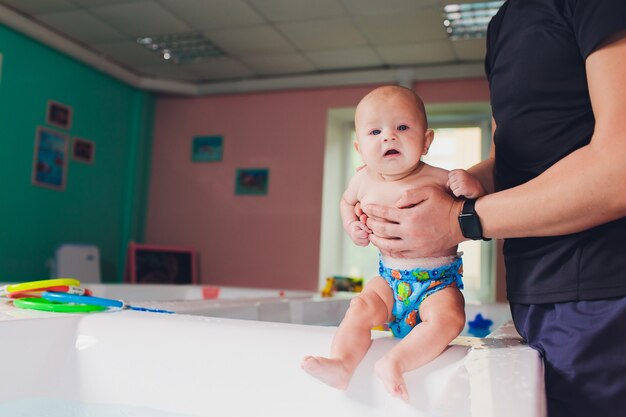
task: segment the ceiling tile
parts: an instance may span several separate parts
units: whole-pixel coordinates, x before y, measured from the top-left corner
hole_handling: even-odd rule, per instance
[[[294,23],[289,23],[277,24],[277,28],[300,50],[307,51],[329,49],[336,49],[368,45],[367,41],[360,33],[349,18],[334,18],[327,20],[321,20],[305,21]]]
[[[332,69],[361,68],[377,67],[383,64],[372,48],[366,47],[359,48],[355,48],[321,51],[307,52],[306,56],[315,64],[317,68],[325,70]]]
[[[131,66],[138,66],[159,65],[163,63],[163,59],[155,53],[136,43],[136,42],[129,41],[127,42],[122,42],[93,45],[96,49],[116,60]]]
[[[72,2],[85,7],[90,7],[108,5],[141,1],[143,0],[72,0]]]
[[[91,15],[87,12],[82,10],[76,10],[74,11],[60,12],[40,15],[36,18],[46,24],[70,36],[83,43],[96,42],[103,42],[124,40],[124,36],[111,27]]]
[[[256,73],[262,75],[271,75],[290,74],[307,72],[311,72],[315,71],[315,67],[303,56],[299,54],[289,54],[287,55],[277,55],[248,57],[242,58],[243,63]]]
[[[387,0],[383,1],[379,0],[341,0],[341,2],[351,14],[356,16],[365,15],[373,15],[403,13],[413,11],[422,7],[437,5],[437,0]]]
[[[482,0],[438,0],[439,5],[443,8],[443,6],[450,4],[456,4],[471,3],[475,3]]]
[[[159,2],[166,7],[174,14],[187,23],[196,30],[201,30],[256,25],[265,23],[264,19],[242,0],[162,0]]]
[[[385,63],[391,65],[414,65],[435,64],[456,61],[456,57],[450,41],[438,41],[434,42],[415,44],[391,45],[375,48]]]
[[[143,2],[128,3],[99,7],[90,9],[91,12],[121,32],[128,35],[137,37],[141,36],[162,35],[187,32],[192,30],[190,27],[156,3],[141,1]]]
[[[452,41],[452,45],[458,59],[462,61],[480,61],[484,60],[486,52],[486,41],[483,37],[482,39],[476,39],[460,40]]]
[[[176,65],[169,63],[165,62],[160,65],[144,66],[135,67],[138,72],[139,72],[147,75],[188,81],[195,81],[199,79],[198,75],[189,72],[184,69]]]
[[[234,56],[249,56],[269,54],[279,54],[295,52],[295,49],[272,27],[268,25],[247,28],[207,32],[206,36],[227,53]]]
[[[10,6],[15,9],[24,13],[31,14],[45,13],[66,10],[70,10],[76,7],[68,0],[2,0],[0,3]]]
[[[273,22],[282,22],[298,20],[305,20],[326,17],[337,17],[347,15],[345,8],[342,7],[337,0],[247,0],[253,7],[266,18]]]
[[[383,19],[379,16],[363,16],[355,18],[355,23],[364,35],[375,45],[382,45],[400,43],[418,43],[427,41],[442,40],[446,40],[448,36],[443,25],[441,14],[437,8],[431,7],[422,9],[418,12],[388,15]]]
[[[197,64],[192,64],[183,66],[184,69],[190,73],[197,75],[200,79],[207,80],[230,79],[242,78],[249,77],[254,75],[253,71],[248,68],[240,62],[234,59],[228,58],[218,58],[213,61]]]

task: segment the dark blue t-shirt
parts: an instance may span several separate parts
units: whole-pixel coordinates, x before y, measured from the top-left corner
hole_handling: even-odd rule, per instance
[[[536,177],[568,154],[589,143],[594,130],[595,122],[590,100],[585,69],[585,59],[609,36],[626,28],[626,0],[508,0],[489,23],[485,67],[489,82],[493,115],[497,126],[494,138],[496,153],[495,179],[497,190],[507,189],[524,183]],[[504,249],[507,277],[507,292],[509,301],[519,303],[545,303],[626,296],[626,217],[615,221],[578,233],[554,237],[506,239]]]

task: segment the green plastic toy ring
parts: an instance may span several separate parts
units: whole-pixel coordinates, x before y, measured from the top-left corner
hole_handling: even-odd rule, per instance
[[[62,303],[50,301],[40,298],[24,298],[13,300],[13,304],[18,308],[52,312],[71,313],[85,313],[103,311],[107,309],[106,307],[96,305],[74,304]]]

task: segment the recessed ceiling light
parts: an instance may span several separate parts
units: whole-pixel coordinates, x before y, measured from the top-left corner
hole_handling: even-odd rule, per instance
[[[460,4],[449,4],[443,7],[443,24],[451,40],[481,38],[486,35],[487,27],[490,20],[497,12],[505,1],[491,1],[489,2],[468,3]]]
[[[137,43],[143,46],[162,57],[166,61],[176,64],[201,62],[225,56],[226,52],[224,51],[201,33],[195,32],[189,33],[160,36],[149,36],[137,38]]]

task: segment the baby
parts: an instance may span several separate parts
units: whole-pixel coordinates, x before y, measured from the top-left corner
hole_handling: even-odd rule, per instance
[[[350,302],[350,306],[334,337],[329,357],[306,356],[302,362],[302,368],[311,375],[338,389],[346,389],[355,370],[371,345],[371,328],[387,323],[394,336],[403,339],[375,364],[375,372],[391,395],[409,399],[403,375],[435,359],[465,327],[464,300],[462,294],[462,261],[455,246],[420,259],[401,259],[380,255],[380,276],[371,279],[360,294]],[[436,186],[447,190],[449,183],[454,182],[456,196],[476,197],[486,193],[479,181],[463,170],[446,171],[421,162],[421,156],[426,155],[434,137],[434,132],[428,126],[423,102],[412,90],[397,86],[384,86],[371,91],[358,104],[355,117],[356,139],[354,144],[365,164],[352,178],[343,196],[340,209],[344,228],[356,245],[368,246],[371,231],[357,216],[355,206],[359,203],[364,206],[370,203],[393,206],[405,191],[425,186]]]

